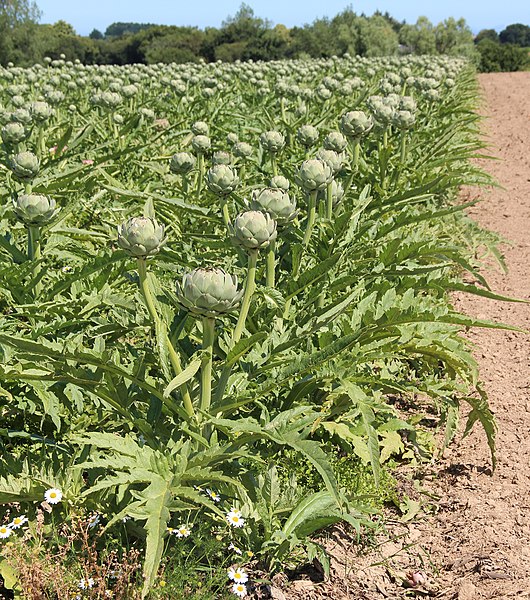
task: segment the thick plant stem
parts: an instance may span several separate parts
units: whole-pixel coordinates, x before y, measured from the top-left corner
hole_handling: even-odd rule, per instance
[[[258,250],[249,250],[247,274],[243,298],[237,324],[231,339],[230,348],[234,347],[240,339],[243,331],[248,314],[252,296],[255,290],[255,285],[256,267],[258,254]],[[215,396],[216,402],[221,402],[231,373],[231,366],[225,366],[222,371],[217,386]]]
[[[215,335],[215,319],[210,317],[203,317],[202,321],[203,329],[203,337],[202,348],[204,352],[201,367],[201,391],[200,408],[202,413],[208,413],[211,402],[212,376],[213,352],[213,347]]]
[[[307,247],[311,238],[312,231],[315,223],[316,215],[316,208],[317,196],[318,192],[315,190],[310,193],[308,205],[308,215],[307,219],[306,228],[303,239],[302,243],[304,247]]]
[[[28,243],[27,254],[29,260],[36,260],[40,259],[41,255],[40,234],[40,227],[30,226],[28,228]]]
[[[266,286],[273,288],[275,285],[275,254],[276,240],[270,241],[270,243],[266,258]]]
[[[221,197],[221,202],[223,221],[226,227],[228,227],[230,223],[231,223],[229,210],[228,205],[228,198],[224,197]]]
[[[169,338],[167,330],[156,309],[155,303],[148,284],[147,277],[147,267],[145,259],[139,258],[137,262],[139,277],[140,288],[147,308],[151,318],[155,325],[155,333],[165,336],[165,339],[169,357],[173,370],[176,376],[182,373],[182,368],[180,358]],[[188,388],[184,383],[180,388],[183,401],[184,407],[189,417],[195,417],[195,413]]]
[[[187,175],[183,175],[182,178],[182,193],[185,195],[187,195],[188,191],[188,177]]]
[[[352,157],[352,170],[355,171],[358,169],[359,160],[360,156],[360,141],[358,138],[353,140]]]
[[[202,152],[198,154],[198,170],[196,190],[197,196],[200,196],[202,189],[203,180],[205,175],[204,156]]]
[[[407,157],[407,136],[406,131],[403,131],[402,133],[400,149],[400,161],[401,165],[404,165],[406,161]]]
[[[274,177],[278,175],[277,158],[275,153],[271,153],[271,161],[272,173]]]
[[[330,220],[332,219],[333,211],[333,197],[332,190],[333,192],[332,183],[331,181],[327,186],[326,191],[326,217],[329,221]]]

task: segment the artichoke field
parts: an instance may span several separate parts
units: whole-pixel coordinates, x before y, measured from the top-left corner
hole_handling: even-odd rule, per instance
[[[479,420],[494,452],[495,427],[463,329],[472,326],[496,326],[455,312],[449,294],[453,289],[494,297],[480,271],[484,257],[499,256],[495,237],[470,222],[456,196],[461,185],[486,185],[490,180],[469,160],[481,152],[475,109],[477,94],[473,70],[461,59],[438,57],[346,58],[264,63],[90,67],[58,60],[28,69],[0,67],[0,193],[0,503],[19,506],[32,521],[47,489],[61,494],[53,507],[54,524],[94,511],[103,516],[107,537],[132,540],[143,551],[143,596],[150,594],[164,553],[199,520],[223,537],[232,564],[257,563],[269,573],[289,566],[302,550],[326,564],[325,551],[310,535],[338,520],[369,528],[372,510],[356,491],[343,484],[330,462],[330,449],[371,472],[376,487],[389,461],[423,462],[456,437],[460,402],[471,405],[466,432]],[[309,490],[283,464],[287,453],[310,465],[320,483]],[[252,551],[252,560],[232,548]]]

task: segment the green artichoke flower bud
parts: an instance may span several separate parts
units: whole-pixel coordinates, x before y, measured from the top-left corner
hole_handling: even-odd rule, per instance
[[[260,143],[265,149],[271,153],[276,153],[280,152],[283,148],[285,144],[285,139],[282,133],[275,131],[268,131],[262,133],[260,137]]]
[[[313,126],[309,125],[304,125],[299,128],[297,132],[297,138],[300,143],[308,148],[315,145],[318,141],[319,137],[319,133],[317,128]]]
[[[30,109],[31,115],[33,119],[37,123],[42,123],[49,119],[53,115],[53,110],[51,106],[47,102],[41,101],[37,101],[32,103]]]
[[[235,219],[233,224],[229,228],[232,243],[243,247],[247,249],[256,249],[265,248],[277,238],[276,222],[269,214],[259,211],[252,210],[239,214]]]
[[[231,132],[227,134],[226,140],[228,144],[233,146],[233,145],[237,144],[239,140],[237,134],[233,132]]]
[[[12,122],[6,124],[1,131],[1,137],[5,144],[16,144],[24,140],[29,135],[24,126],[24,125],[18,122]]]
[[[195,166],[196,162],[196,158],[191,153],[185,152],[180,152],[173,155],[170,161],[170,168],[171,172],[181,175],[185,175],[189,173]]]
[[[16,217],[25,224],[29,226],[40,226],[49,223],[55,217],[59,210],[56,206],[55,200],[46,196],[37,194],[23,194],[13,200],[13,207]]]
[[[223,151],[218,151],[213,153],[212,159],[212,163],[215,165],[221,164],[226,165],[230,165],[232,157],[231,156],[229,152]]]
[[[224,196],[228,195],[234,191],[239,183],[239,179],[235,170],[230,166],[223,164],[217,164],[208,170],[206,178],[208,187],[211,191],[219,195]]]
[[[347,145],[347,141],[345,137],[341,133],[337,131],[333,131],[328,134],[324,140],[323,145],[326,150],[330,150],[340,153],[344,151]]]
[[[167,241],[164,235],[164,226],[156,221],[156,219],[148,217],[133,217],[118,226],[118,244],[132,256],[138,258],[144,258],[156,255]]]
[[[233,153],[236,157],[244,159],[248,158],[252,155],[253,149],[251,145],[245,142],[237,142],[233,147]]]
[[[281,175],[277,175],[277,176],[272,177],[270,181],[270,187],[273,188],[278,188],[284,191],[288,191],[290,187],[290,183],[288,179],[285,177]]]
[[[344,114],[341,118],[339,126],[344,135],[353,139],[358,139],[368,134],[373,126],[373,122],[370,116],[362,111],[351,111]]]
[[[31,124],[32,119],[31,115],[27,109],[23,108],[18,108],[11,113],[11,120],[22,124],[27,126]]]
[[[374,104],[373,114],[374,118],[378,125],[382,127],[386,127],[392,123],[394,116],[395,110],[390,106],[382,103]]]
[[[206,154],[204,153],[208,152],[211,146],[211,142],[210,138],[205,135],[199,134],[200,135],[195,135],[192,139],[191,143],[193,150],[197,153]]]
[[[332,150],[320,149],[317,154],[317,158],[324,161],[332,169],[334,176],[342,169],[344,160],[344,156]]]
[[[180,284],[177,281],[177,297],[182,306],[195,314],[214,318],[218,315],[231,311],[239,302],[243,292],[237,289],[237,277],[230,275],[220,268],[198,268],[184,275]]]
[[[284,224],[294,219],[298,213],[296,206],[296,201],[294,197],[291,199],[288,193],[282,189],[278,188],[265,188],[261,190],[254,190],[250,206],[251,210],[256,211],[261,211],[267,213],[280,225]]]
[[[333,180],[333,172],[327,163],[319,159],[310,159],[304,161],[300,168],[297,179],[300,186],[308,193],[325,189],[328,184]]]
[[[209,128],[208,124],[202,121],[196,121],[191,127],[192,132],[196,136],[208,136],[209,134]]]
[[[393,125],[400,129],[405,130],[409,129],[413,127],[416,119],[414,114],[407,110],[398,110],[393,113],[392,122]]]
[[[34,178],[39,173],[40,164],[36,155],[31,152],[21,152],[10,159],[10,167],[15,177],[21,180],[29,180]]]
[[[332,203],[335,208],[342,200],[344,196],[344,189],[341,183],[334,180],[331,185]]]

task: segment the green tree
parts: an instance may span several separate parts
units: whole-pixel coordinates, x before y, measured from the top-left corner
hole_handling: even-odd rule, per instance
[[[499,40],[499,34],[493,29],[484,29],[479,32],[475,38],[475,43],[478,43],[484,39],[487,39],[496,42],[500,41]]]
[[[439,54],[446,54],[456,56],[464,56],[472,60],[479,59],[474,46],[474,38],[471,30],[463,18],[457,20],[451,17],[440,23],[435,27],[436,48]]]
[[[15,38],[23,32],[26,37],[27,41],[31,41],[31,29],[37,22],[41,15],[36,3],[30,0],[0,0],[0,63],[5,64],[13,59],[13,54],[16,44]],[[22,27],[22,31],[16,30]]]
[[[527,50],[512,44],[503,44],[484,37],[476,46],[480,54],[479,70],[483,72],[512,71],[519,71],[528,68],[529,64],[529,59]]]
[[[530,46],[530,26],[519,23],[508,25],[503,31],[500,32],[499,37],[502,44],[514,44],[518,46],[525,47]]]
[[[358,19],[359,27],[359,34],[361,54],[369,57],[378,56],[391,55],[396,53],[398,48],[399,42],[397,34],[389,23],[382,16],[373,16],[369,18],[363,17]]]
[[[409,52],[421,55],[428,55],[436,53],[436,41],[435,28],[429,19],[424,16],[420,16],[417,20],[415,24],[404,24],[399,33],[399,42],[404,45]]]

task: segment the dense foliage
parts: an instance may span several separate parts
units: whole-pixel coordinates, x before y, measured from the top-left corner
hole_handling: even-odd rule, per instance
[[[268,573],[290,566],[302,553],[327,565],[323,547],[309,537],[326,525],[345,520],[357,529],[369,525],[373,506],[358,484],[368,471],[377,491],[387,460],[429,461],[436,446],[434,431],[440,426],[442,447],[457,434],[460,402],[471,405],[466,432],[479,420],[494,451],[495,428],[462,327],[491,325],[457,313],[448,296],[452,289],[495,297],[478,271],[484,254],[498,255],[495,239],[464,217],[464,205],[454,202],[460,184],[486,184],[489,179],[468,161],[479,152],[474,74],[464,60],[451,58],[342,58],[264,63],[91,67],[57,60],[45,67],[2,69],[0,79],[1,167],[0,250],[0,499],[7,511],[0,532],[19,552],[2,552],[1,571],[14,588],[22,584],[21,547],[35,543],[38,550],[54,544],[56,527],[84,515],[106,526],[106,539],[141,550],[144,576],[142,596],[151,592],[164,552],[172,548],[166,570],[198,569],[253,562]],[[71,593],[88,594],[88,587],[117,592],[112,581],[72,564],[60,581]],[[230,574],[234,593],[244,594],[251,584],[233,570]],[[190,593],[190,582],[168,596]],[[212,539],[217,553],[200,549]],[[42,586],[51,585],[53,578],[40,577]],[[464,270],[476,283],[463,282]]]

